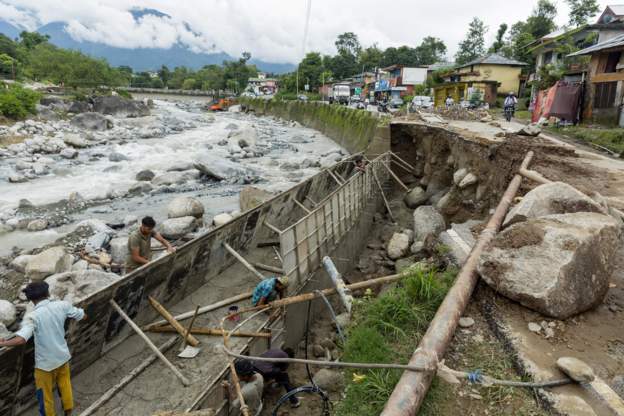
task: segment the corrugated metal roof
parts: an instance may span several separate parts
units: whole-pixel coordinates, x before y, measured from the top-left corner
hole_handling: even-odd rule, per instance
[[[620,4],[616,5],[610,5],[606,6],[609,7],[615,15],[620,16],[624,15],[624,4]]]
[[[525,66],[528,64],[516,60],[507,58],[499,54],[494,53],[494,54],[487,55],[474,60],[463,65],[458,66],[458,68],[464,68],[468,66],[482,64],[497,65],[520,66]]]
[[[579,51],[569,55],[570,57],[574,56],[578,56],[587,55],[603,50],[608,49],[624,46],[624,34],[615,37],[609,40],[602,42]]]

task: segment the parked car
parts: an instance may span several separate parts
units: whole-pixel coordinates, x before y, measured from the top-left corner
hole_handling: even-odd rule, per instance
[[[434,104],[434,103],[431,97],[427,96],[415,96],[412,100],[411,105],[411,109],[428,109],[433,108]]]
[[[403,106],[404,102],[400,97],[392,97],[389,103],[390,108],[399,108]]]
[[[307,102],[309,100],[308,96],[307,96],[303,94],[302,94],[297,97],[299,101]]]

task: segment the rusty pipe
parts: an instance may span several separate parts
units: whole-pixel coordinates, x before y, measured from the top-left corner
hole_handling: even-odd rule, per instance
[[[476,244],[462,268],[455,281],[430,324],[418,347],[410,359],[409,365],[436,368],[438,362],[444,355],[457,327],[459,320],[467,305],[478,280],[478,275],[476,271],[478,261],[482,252],[497,233],[522,182],[523,176],[518,172],[512,180],[486,227],[481,233]],[[385,406],[381,416],[412,416],[416,415],[426,395],[436,371],[424,371],[422,372],[404,372]],[[534,155],[533,151],[529,151],[524,158],[520,170],[527,169]]]

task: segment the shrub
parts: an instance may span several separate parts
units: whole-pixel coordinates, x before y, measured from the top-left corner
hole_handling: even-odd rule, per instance
[[[7,88],[0,90],[0,113],[6,117],[14,119],[20,119],[24,118],[29,114],[36,114],[36,105],[40,98],[40,94],[32,90],[24,88],[18,84],[14,84]]]
[[[131,94],[126,90],[120,89],[116,90],[116,91],[118,95],[124,98],[131,99],[133,98]]]

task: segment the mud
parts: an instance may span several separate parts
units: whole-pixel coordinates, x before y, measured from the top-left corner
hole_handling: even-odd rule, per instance
[[[521,226],[512,227],[497,235],[492,243],[493,246],[502,249],[516,249],[527,246],[542,244],[545,235],[545,231],[534,224],[524,224]]]

